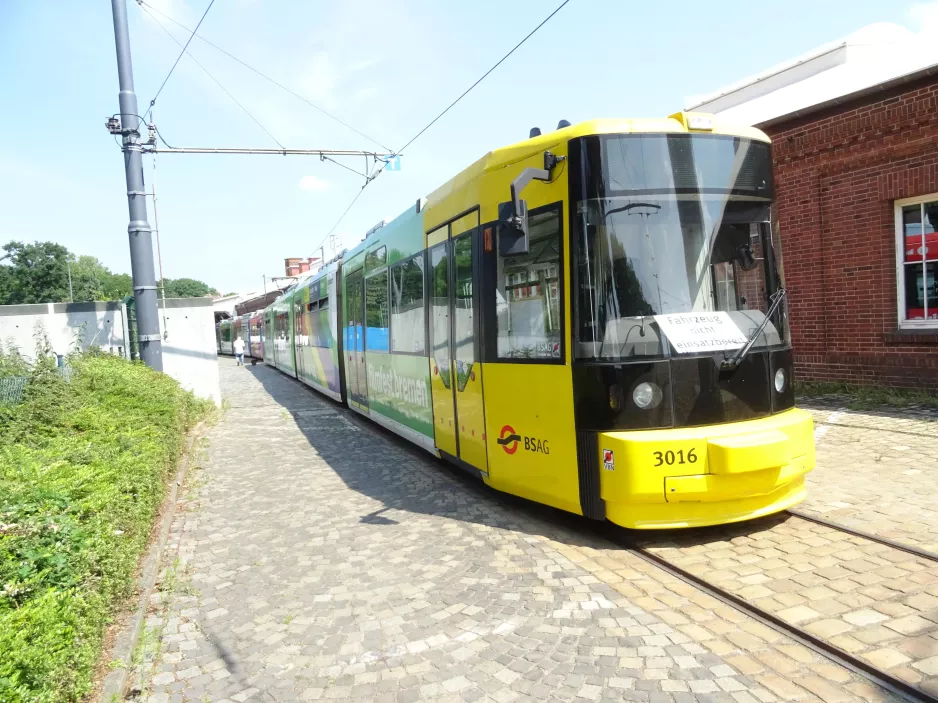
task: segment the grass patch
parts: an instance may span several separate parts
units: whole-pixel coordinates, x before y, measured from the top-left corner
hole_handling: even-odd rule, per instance
[[[835,397],[843,401],[845,406],[854,410],[870,410],[880,408],[906,409],[915,406],[933,409],[938,409],[938,394],[922,391],[876,386],[864,386],[835,382],[798,381],[795,386],[795,391],[799,400],[824,397]]]
[[[116,606],[131,594],[139,556],[145,549],[168,477],[174,472],[189,428],[208,412],[211,405],[182,390],[175,380],[114,356],[88,354],[71,357],[72,373],[67,381],[46,361],[32,367],[23,399],[19,404],[0,406],[0,701],[53,703],[78,700],[91,689],[93,670],[100,656],[104,629]]]

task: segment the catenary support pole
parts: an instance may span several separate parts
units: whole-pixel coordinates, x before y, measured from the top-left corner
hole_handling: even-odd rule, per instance
[[[119,96],[121,129],[130,222],[128,228],[132,275],[137,321],[137,332],[141,359],[151,368],[162,372],[163,366],[151,232],[147,219],[146,196],[143,174],[142,155],[138,128],[140,121],[134,88],[126,4],[126,0],[111,0],[119,80]]]

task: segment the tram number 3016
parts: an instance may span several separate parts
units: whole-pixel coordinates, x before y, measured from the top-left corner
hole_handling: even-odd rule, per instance
[[[680,465],[697,463],[697,455],[695,449],[692,448],[686,452],[683,450],[671,451],[673,450],[661,451],[653,451],[656,467],[666,465],[670,466],[676,464]]]

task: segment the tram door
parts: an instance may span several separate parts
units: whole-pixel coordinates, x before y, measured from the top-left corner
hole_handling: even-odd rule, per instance
[[[347,309],[348,316],[345,340],[345,348],[347,371],[348,392],[351,399],[359,405],[367,407],[368,403],[367,394],[367,379],[364,348],[364,286],[363,269],[348,275],[346,283]]]
[[[433,401],[435,442],[439,449],[486,473],[488,468],[486,453],[482,374],[479,345],[479,298],[474,282],[479,260],[479,242],[478,211],[474,211],[429,235],[430,253],[429,271],[430,286],[431,385]]]

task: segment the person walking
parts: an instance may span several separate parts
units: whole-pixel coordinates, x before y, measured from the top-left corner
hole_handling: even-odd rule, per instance
[[[238,366],[244,366],[244,352],[245,346],[244,342],[241,337],[237,337],[233,344],[233,348],[236,358]]]

